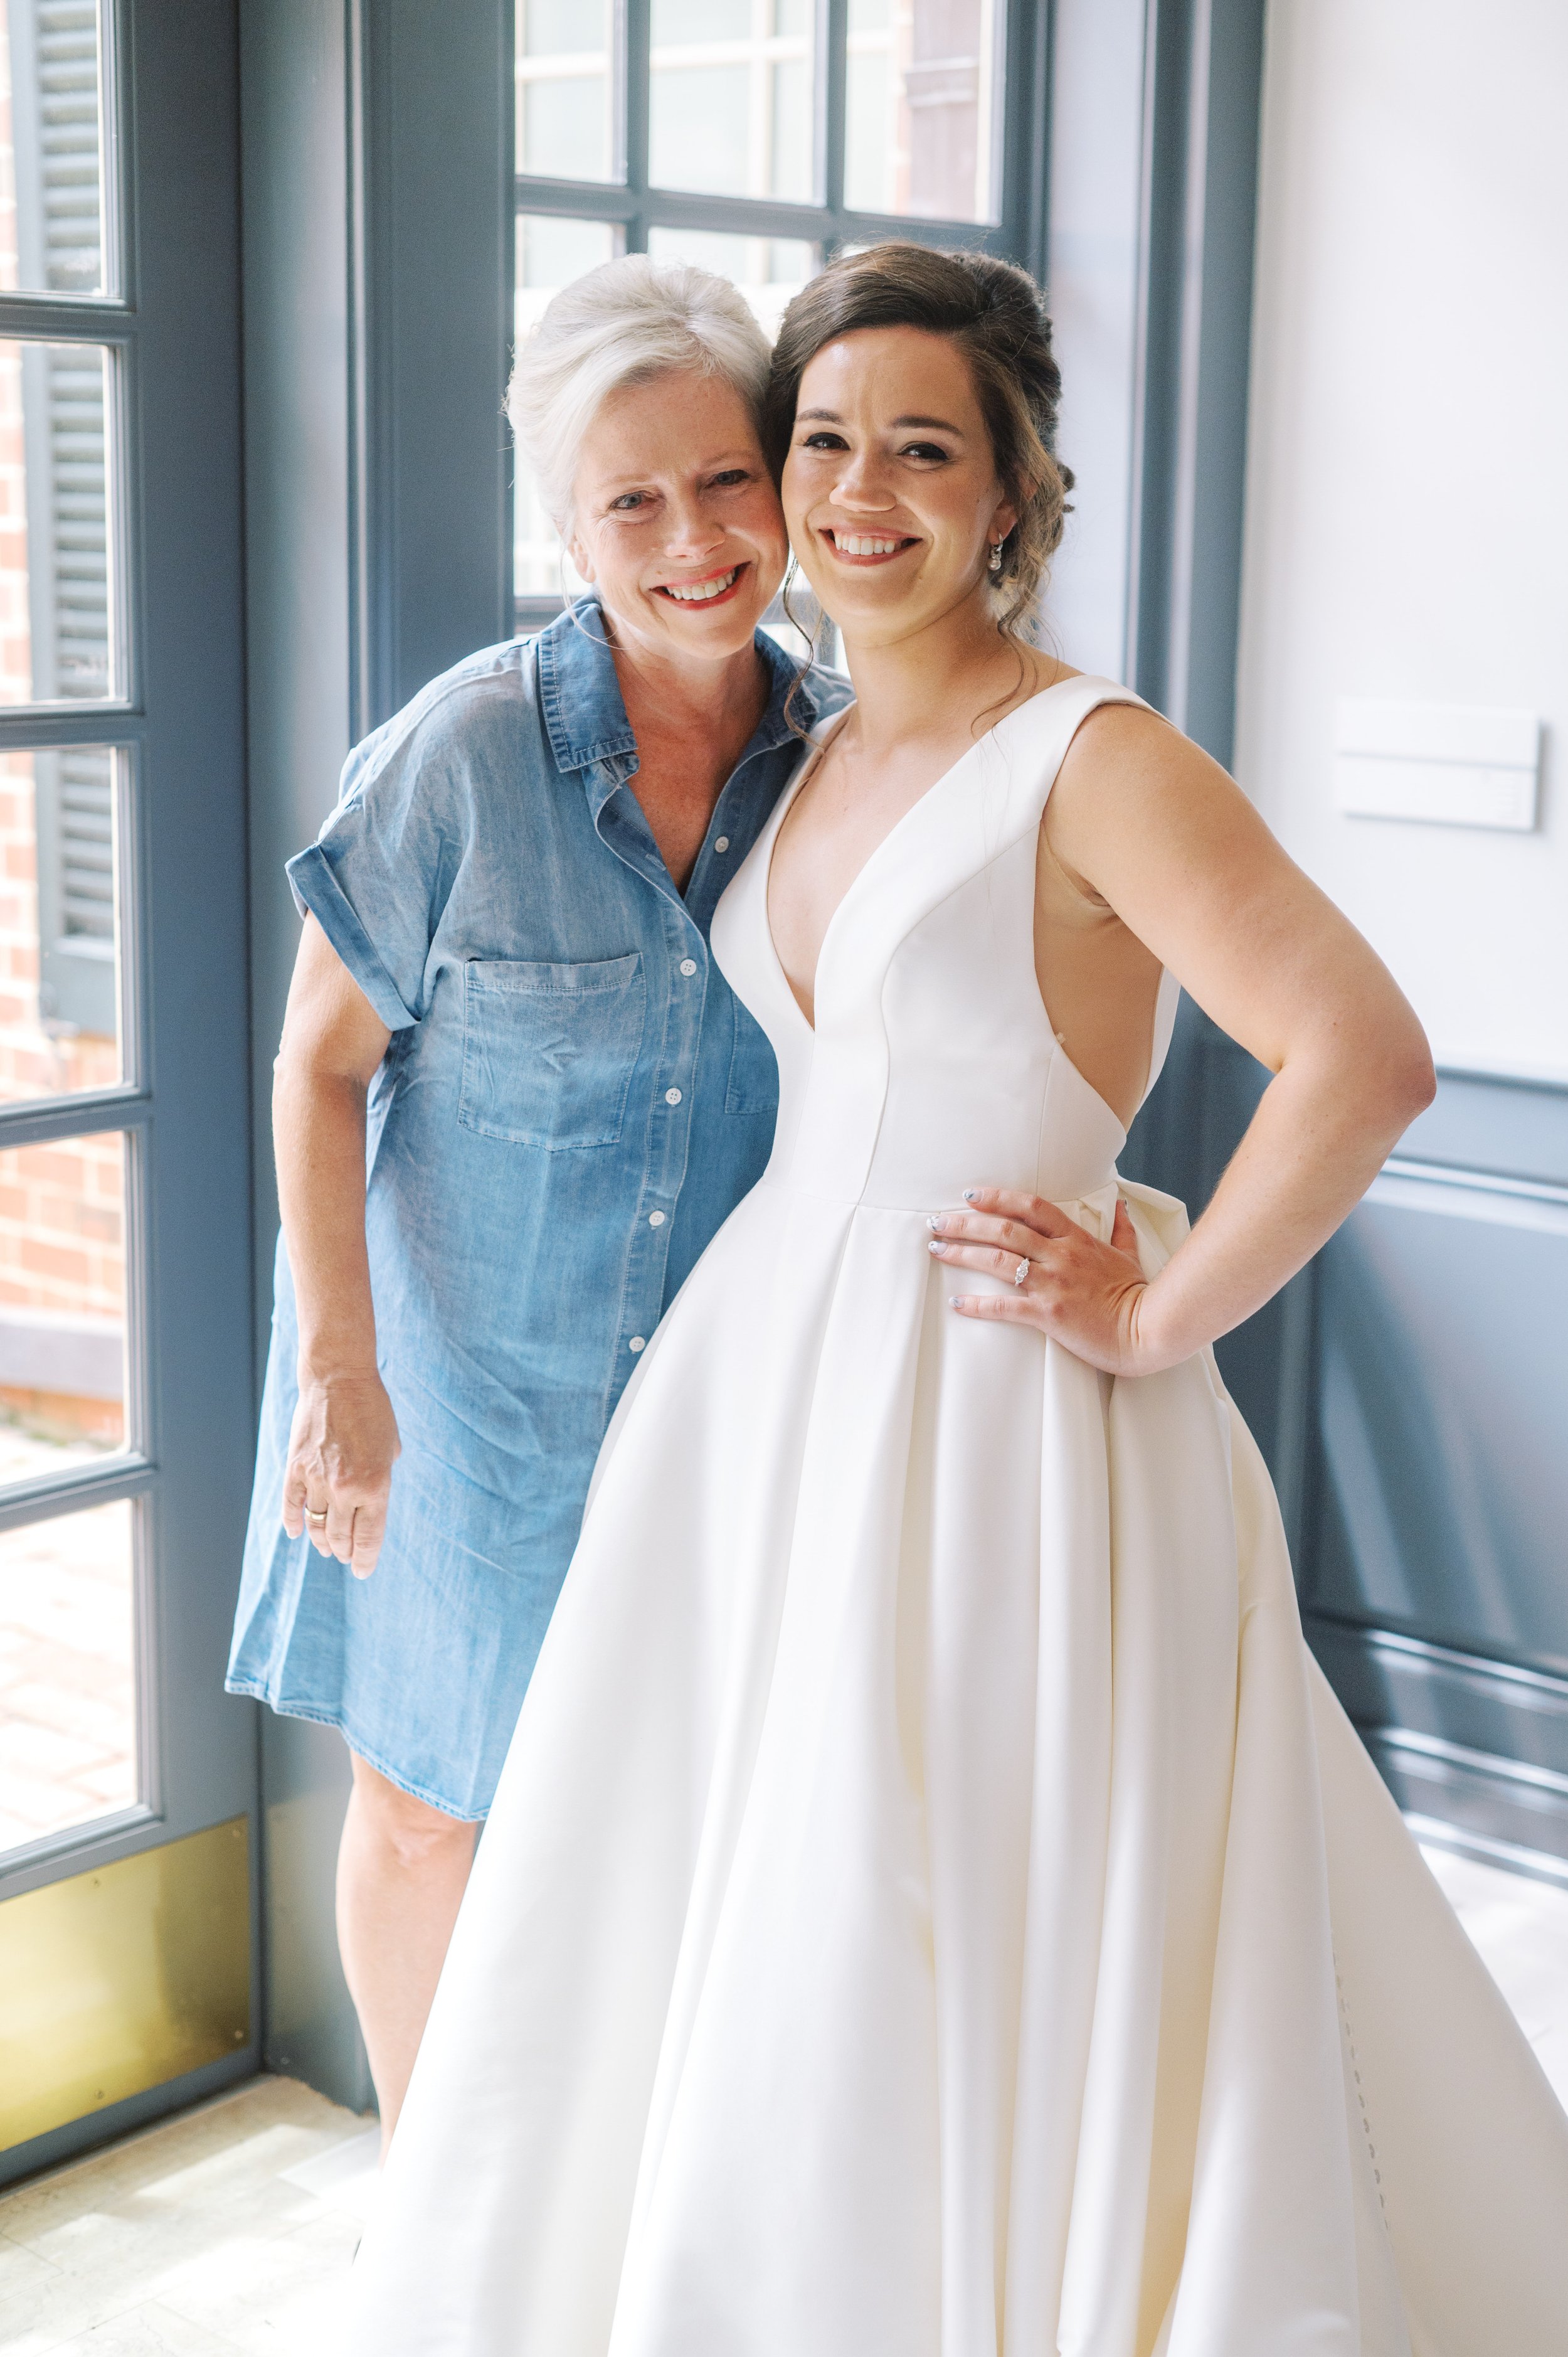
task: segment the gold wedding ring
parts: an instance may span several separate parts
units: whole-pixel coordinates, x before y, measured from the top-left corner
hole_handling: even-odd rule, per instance
[[[328,1510],[312,1510],[307,1505],[305,1509],[306,1519],[313,1523],[318,1523],[324,1524],[328,1519]]]

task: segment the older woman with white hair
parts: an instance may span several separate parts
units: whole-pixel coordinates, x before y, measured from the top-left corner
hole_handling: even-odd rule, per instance
[[[777,1105],[773,1053],[708,954],[714,906],[769,816],[813,720],[845,699],[842,683],[799,669],[757,626],[785,572],[788,540],[757,430],[769,352],[740,295],[709,273],[631,256],[591,273],[557,296],[519,355],[508,404],[517,440],[590,592],[535,639],[481,651],[441,677],[350,754],[338,809],[288,871],[306,923],[277,1063],[275,1139],[283,1221],[273,1339],[230,1688],[342,1730],[354,1771],[338,1875],[339,1942],[388,2135],[392,2133],[490,1796],[571,1552],[605,1424],[670,1297],[768,1159]]]

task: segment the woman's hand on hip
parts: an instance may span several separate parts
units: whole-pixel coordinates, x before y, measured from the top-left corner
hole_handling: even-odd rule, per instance
[[[966,1198],[968,1210],[933,1216],[930,1254],[953,1271],[974,1269],[1006,1281],[1006,1293],[950,1296],[952,1308],[961,1316],[1036,1328],[1098,1369],[1123,1377],[1155,1372],[1166,1361],[1151,1350],[1140,1330],[1140,1309],[1148,1286],[1138,1255],[1136,1235],[1125,1203],[1118,1198],[1111,1241],[1103,1243],[1045,1199],[1013,1190],[983,1189]]]
[[[374,1569],[385,1534],[392,1470],[401,1447],[394,1412],[379,1373],[371,1372],[316,1377],[302,1372],[283,1489],[283,1524],[292,1539],[305,1533],[317,1551],[348,1565],[357,1577],[367,1578]]]

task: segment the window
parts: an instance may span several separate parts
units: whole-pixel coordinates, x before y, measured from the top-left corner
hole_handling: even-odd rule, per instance
[[[239,367],[237,75],[231,12],[209,11],[199,41],[167,0],[0,0],[0,1944],[38,2001],[0,2092],[0,2183],[136,2116],[255,2066],[242,1993],[216,2013],[211,1910],[168,1899],[191,1862],[223,1892],[225,1942],[246,1940],[245,1833],[256,1795],[251,1715],[220,1690],[252,1427],[251,1256]]]
[[[516,331],[521,336],[561,285],[615,253],[635,250],[691,260],[732,277],[771,335],[791,295],[834,253],[889,236],[916,236],[937,244],[985,244],[1026,263],[1036,258],[1029,212],[1036,126],[1028,119],[1042,6],[1030,0],[516,0]],[[532,628],[558,608],[571,573],[530,483],[518,480],[513,514],[518,628]],[[1026,94],[1004,108],[1004,88]]]
[[[0,1852],[56,1836],[141,1802],[132,1631],[135,1512],[131,1498],[142,1455],[140,1382],[127,1379],[139,1160],[138,1054],[129,1005],[124,845],[134,781],[118,521],[124,491],[119,440],[129,317],[118,298],[104,36],[97,0],[9,0],[0,18],[0,292],[6,317],[0,350],[0,1625],[8,1669],[0,1728]]]

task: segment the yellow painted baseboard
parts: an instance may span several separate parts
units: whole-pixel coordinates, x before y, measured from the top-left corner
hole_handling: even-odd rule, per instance
[[[247,1823],[240,1818],[0,1902],[0,2151],[234,2052],[250,2038],[250,1901]]]

